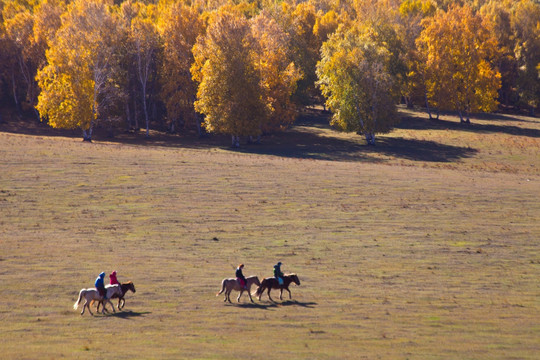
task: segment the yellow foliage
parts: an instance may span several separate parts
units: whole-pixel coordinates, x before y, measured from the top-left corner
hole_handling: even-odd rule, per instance
[[[424,74],[428,97],[431,103],[443,109],[456,110],[460,112],[494,111],[497,106],[497,92],[500,87],[500,73],[489,64],[489,60],[493,58],[497,52],[497,41],[482,23],[482,18],[466,5],[462,7],[452,6],[447,12],[440,10],[431,18],[424,20],[425,27],[417,41],[423,65],[421,70]]]

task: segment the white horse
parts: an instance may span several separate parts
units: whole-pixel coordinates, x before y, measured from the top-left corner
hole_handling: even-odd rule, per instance
[[[240,300],[240,298],[244,291],[246,291],[243,287],[241,287],[236,278],[227,278],[222,280],[222,286],[220,292],[216,293],[216,297],[225,291],[225,297],[224,301],[228,301],[231,302],[230,298],[230,294],[232,290],[241,291],[237,299],[238,303]],[[256,276],[251,276],[246,278],[246,285],[248,294],[252,303],[253,301],[251,294],[250,289],[253,284],[259,286],[260,284],[259,278]]]
[[[94,288],[88,289],[81,289],[79,295],[78,299],[72,308],[77,309],[84,296],[85,300],[81,314],[82,315],[84,314],[86,307],[92,316],[93,314],[90,309],[90,305],[93,300],[103,301],[103,297],[99,294],[98,290]],[[111,305],[114,313],[115,311],[114,306],[110,300],[114,295],[122,296],[121,288],[117,285],[113,285],[106,289],[106,293],[107,299],[104,301],[107,302]],[[102,315],[106,311],[105,302],[102,311]]]

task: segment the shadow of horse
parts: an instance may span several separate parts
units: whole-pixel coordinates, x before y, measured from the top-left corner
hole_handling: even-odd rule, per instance
[[[285,306],[299,306],[309,308],[313,308],[317,305],[319,305],[315,302],[302,302],[295,300],[289,300],[281,303],[280,305]]]
[[[267,303],[269,304],[261,303],[243,303],[235,305],[233,306],[238,306],[244,308],[256,309],[267,310],[270,308],[275,308],[280,304],[273,302],[275,303]]]
[[[108,316],[110,316],[115,317],[123,319],[128,319],[137,317],[144,316],[148,314],[151,314],[151,312],[137,312],[129,310],[127,311],[123,311],[114,313]]]

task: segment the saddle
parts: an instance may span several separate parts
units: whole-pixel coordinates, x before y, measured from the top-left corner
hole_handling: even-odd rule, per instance
[[[238,283],[242,288],[246,287],[247,284],[245,283],[247,282],[242,279],[237,277],[236,279]]]

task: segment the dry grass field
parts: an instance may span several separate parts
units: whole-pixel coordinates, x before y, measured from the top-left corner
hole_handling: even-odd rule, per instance
[[[540,119],[499,114],[472,119],[472,125],[461,127],[454,116],[444,115],[437,121],[429,121],[422,113],[401,109],[404,120],[392,133],[378,137],[378,146],[366,146],[359,135],[334,133],[315,112],[305,114],[295,127],[283,134],[264,138],[261,145],[243,145],[239,151],[230,149],[226,138],[213,137],[206,139],[158,134],[147,140],[138,135],[122,134],[113,139],[99,138],[88,144],[70,132],[52,131],[36,124],[22,129],[8,120],[0,125],[0,359],[240,359],[538,359],[540,347]],[[280,259],[284,271],[298,273],[302,285],[291,285],[292,301],[273,292],[274,304],[266,296],[252,305],[246,297],[229,305],[216,295],[223,277],[232,277],[237,263],[246,263],[245,275],[272,276],[272,266]],[[121,312],[80,316],[72,307],[81,288],[92,287],[96,274],[117,270],[120,281],[132,280],[138,292],[126,294],[126,306]]]

